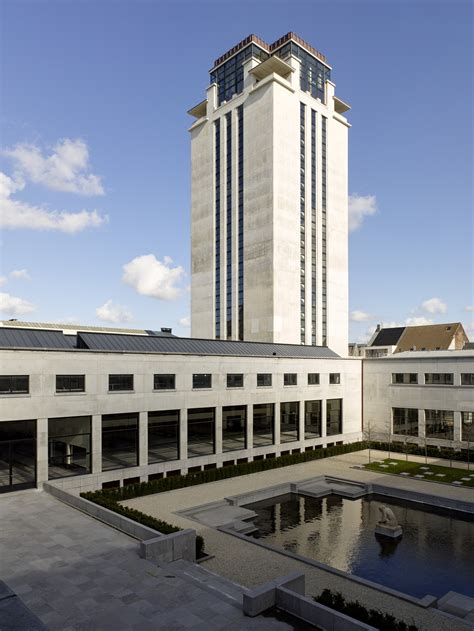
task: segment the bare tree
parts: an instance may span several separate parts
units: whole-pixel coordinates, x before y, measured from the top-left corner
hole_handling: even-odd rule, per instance
[[[373,421],[368,420],[370,421],[364,422],[363,433],[364,439],[368,446],[368,455],[369,465],[371,462],[371,446],[373,438],[374,430],[374,426]]]
[[[406,458],[407,463],[408,461],[408,435],[404,435],[402,440],[403,442],[403,448]]]
[[[392,425],[392,421],[390,418],[385,424],[385,429],[384,434],[386,438],[388,445],[388,458],[391,459],[391,450],[393,434]]]

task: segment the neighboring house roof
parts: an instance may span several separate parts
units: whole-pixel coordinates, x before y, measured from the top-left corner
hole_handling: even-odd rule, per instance
[[[461,323],[449,323],[406,327],[404,332],[399,341],[395,353],[413,350],[448,350],[452,344],[454,339],[456,349],[461,349],[468,340]]]
[[[200,339],[153,335],[136,335],[109,333],[95,333],[79,330],[75,336],[56,331],[12,328],[0,327],[0,348],[7,349],[56,350],[85,350],[101,352],[125,352],[167,354],[257,357],[318,358],[340,358],[337,354],[326,347],[271,343]]]
[[[393,328],[382,328],[376,336],[370,345],[371,346],[396,346],[401,336],[405,330],[405,327],[395,327]]]
[[[26,322],[15,320],[4,320],[0,322],[0,327],[27,329],[33,329],[59,331],[72,331],[70,332],[84,331],[110,333],[117,333],[141,335],[174,336],[171,332],[166,330],[157,331],[138,329],[132,329],[117,327],[87,326],[76,324],[31,322]]]

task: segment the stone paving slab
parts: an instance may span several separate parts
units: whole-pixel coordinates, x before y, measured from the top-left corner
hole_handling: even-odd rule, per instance
[[[247,619],[240,607],[226,601],[216,593],[211,593],[177,575],[166,565],[158,566],[139,557],[137,541],[60,502],[46,493],[35,491],[26,491],[20,494],[0,497],[0,568],[2,577],[10,588],[20,597],[28,608],[52,631],[138,631],[159,630],[174,631],[233,629],[255,629],[286,630],[292,628],[287,624],[272,618]],[[4,628],[2,617],[0,609],[0,629]]]

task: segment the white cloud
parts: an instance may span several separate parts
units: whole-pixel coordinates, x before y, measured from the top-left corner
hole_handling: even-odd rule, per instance
[[[349,217],[349,231],[354,231],[361,227],[364,217],[374,215],[377,211],[377,205],[376,196],[371,195],[365,196],[360,196],[357,194],[350,194],[349,199],[348,211]]]
[[[350,313],[350,319],[353,321],[358,322],[362,322],[372,320],[375,318],[370,314],[359,310],[355,310]]]
[[[112,300],[107,300],[104,304],[96,309],[96,314],[99,319],[103,321],[116,323],[123,322],[129,322],[133,320],[133,316],[128,309],[120,305],[112,303]]]
[[[13,296],[7,293],[0,293],[0,311],[13,316],[25,314],[35,310],[36,306],[29,302],[21,298]]]
[[[179,325],[185,328],[189,328],[191,325],[190,317],[188,316],[187,316],[179,319]]]
[[[8,282],[8,278],[5,276],[0,276],[0,288]]]
[[[9,198],[14,192],[23,188],[24,184],[19,180],[14,180],[4,173],[0,172],[0,228],[10,229],[55,230],[71,234],[81,231],[89,227],[98,227],[108,222],[108,217],[100,215],[97,211],[88,211],[84,210],[75,213],[63,211],[53,211],[41,206],[36,206],[17,200]]]
[[[180,288],[175,285],[184,277],[184,269],[180,266],[172,267],[172,259],[166,255],[161,263],[153,254],[149,254],[136,257],[131,261],[123,266],[123,275],[122,280],[131,286],[140,294],[164,300],[172,300],[177,298],[180,293]]]
[[[3,153],[14,161],[15,171],[19,177],[28,179],[35,183],[41,184],[50,189],[58,191],[75,193],[88,196],[103,195],[104,190],[99,176],[89,173],[89,151],[86,143],[80,139],[73,140],[66,138],[57,142],[49,156],[44,154],[38,145],[28,144],[18,144],[10,149],[6,149]]]
[[[26,268],[23,269],[15,270],[14,270],[10,273],[10,277],[15,279],[30,280],[31,280],[31,276]]]
[[[465,307],[465,311],[468,312],[474,312],[474,305],[469,305]]]
[[[433,324],[433,319],[424,317],[425,316],[417,316],[415,317],[411,317],[407,318],[405,322],[407,326],[415,326],[428,325]]]
[[[447,305],[439,298],[434,297],[430,299],[425,300],[421,305],[422,309],[428,313],[434,314],[439,313],[446,313],[447,309]]]

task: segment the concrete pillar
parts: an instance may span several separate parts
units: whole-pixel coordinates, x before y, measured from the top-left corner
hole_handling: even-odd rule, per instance
[[[102,473],[102,420],[101,415],[92,415],[92,422],[91,435],[92,444],[91,463],[92,473]]]
[[[274,440],[275,445],[280,445],[280,438],[281,434],[280,429],[281,428],[280,421],[281,403],[277,401],[274,405],[274,409],[275,413],[274,422],[275,423],[274,430],[275,442]]]
[[[425,411],[423,409],[419,409],[418,412],[418,433],[419,437],[424,439],[426,435],[426,434]]]
[[[37,444],[36,457],[36,470],[37,486],[40,487],[42,483],[48,480],[48,418],[38,418],[36,428],[36,440]]]
[[[217,406],[215,409],[215,454],[222,454],[222,429],[223,431],[222,423],[222,406]]]
[[[321,437],[326,439],[327,435],[327,400],[323,398],[321,405],[322,405],[321,410]]]
[[[460,441],[461,439],[461,412],[456,412],[455,410],[454,415],[453,441]]]
[[[247,412],[246,433],[246,449],[253,449],[253,404],[249,404],[247,407]]]
[[[139,466],[146,466],[148,463],[148,412],[139,412],[139,420],[138,429],[139,437],[138,441],[139,445]]]
[[[181,408],[180,411],[179,437],[179,459],[184,460],[188,458],[187,447],[187,408]]]
[[[300,400],[299,405],[299,440],[304,442],[305,438],[305,402]]]

